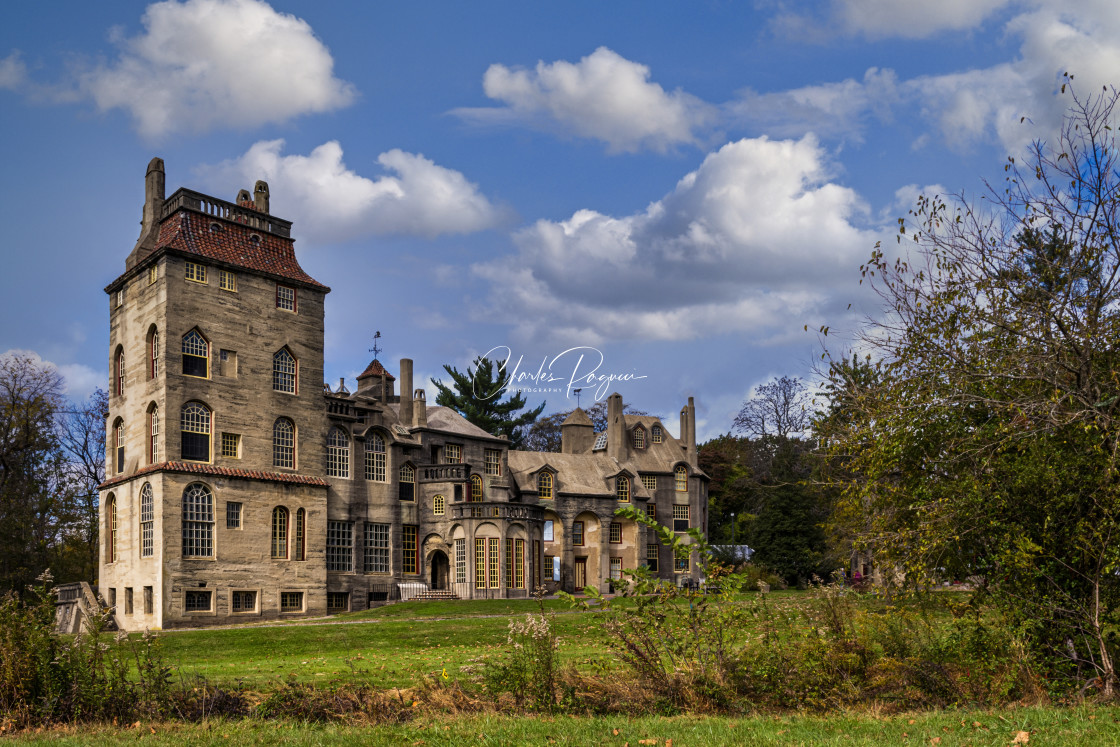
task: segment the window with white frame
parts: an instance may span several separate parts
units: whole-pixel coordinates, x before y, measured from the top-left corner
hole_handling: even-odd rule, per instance
[[[141,490],[140,515],[141,557],[152,557],[154,553],[154,502],[153,491],[150,483],[145,483]]]
[[[347,521],[327,521],[326,551],[326,570],[330,571],[345,572],[353,572],[353,522]]]
[[[283,310],[293,312],[297,312],[297,301],[295,288],[278,284],[276,288],[276,308]]]
[[[332,477],[349,478],[349,462],[350,456],[349,439],[342,429],[335,427],[328,433],[327,448],[327,475]]]
[[[273,459],[274,467],[290,469],[294,469],[294,454],[295,442],[294,433],[295,429],[292,421],[286,418],[278,418],[274,424],[273,433]]]
[[[293,355],[285,348],[281,348],[273,355],[273,391],[295,394],[297,390],[297,362]]]
[[[182,371],[184,375],[202,378],[208,378],[209,370],[208,366],[209,360],[209,342],[196,330],[192,330],[182,337]]]
[[[377,482],[386,482],[386,453],[385,440],[379,435],[375,434],[366,438],[365,445],[365,479]]]
[[[486,449],[484,453],[485,463],[485,471],[487,475],[494,476],[501,476],[501,451],[494,449]]]
[[[390,524],[384,523],[370,523],[366,522],[364,528],[363,572],[367,573],[386,574],[390,573]]]
[[[211,414],[209,409],[200,403],[196,402],[189,402],[181,409],[181,458],[185,460],[206,462],[210,461]]]
[[[193,483],[184,490],[182,501],[182,556],[187,557],[213,557],[214,552],[213,539],[214,518],[213,505],[213,497],[208,487],[200,483]]]

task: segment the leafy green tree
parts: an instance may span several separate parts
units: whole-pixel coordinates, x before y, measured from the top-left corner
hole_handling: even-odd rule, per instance
[[[1051,146],[1036,142],[1023,168],[1010,158],[1003,190],[991,189],[983,209],[960,199],[923,198],[899,228],[899,244],[911,249],[892,259],[878,246],[863,271],[883,299],[883,312],[862,340],[877,360],[878,381],[863,393],[834,375],[833,386],[849,393],[842,416],[822,424],[822,438],[845,466],[843,508],[859,544],[872,552],[881,568],[913,585],[949,577],[972,579],[1023,633],[1036,665],[1111,696],[1117,683],[1115,629],[1120,620],[1120,210],[1120,152],[1112,130],[1116,91],[1083,98],[1075,95],[1060,135]]]
[[[545,403],[525,412],[521,412],[526,406],[526,399],[519,393],[503,401],[509,382],[509,373],[501,366],[486,358],[479,356],[474,362],[474,366],[463,373],[449,365],[444,365],[444,369],[451,378],[450,386],[439,380],[434,381],[438,391],[436,404],[454,409],[470,422],[488,433],[508,438],[512,448],[519,449],[526,431],[545,408]]]

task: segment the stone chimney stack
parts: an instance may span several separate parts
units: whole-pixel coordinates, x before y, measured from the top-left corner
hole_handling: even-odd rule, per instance
[[[258,180],[255,184],[253,197],[256,210],[265,214],[269,214],[269,188],[267,183],[262,180]]]
[[[155,248],[158,237],[160,216],[165,198],[165,169],[163,159],[155,157],[148,163],[145,179],[145,195],[142,215],[140,235],[126,262],[126,268],[130,269]]]
[[[239,206],[243,206],[246,202],[252,203],[252,197],[247,189],[241,189],[237,194],[235,202]]]
[[[607,403],[607,455],[619,461],[625,460],[628,452],[628,446],[625,435],[625,426],[623,416],[623,401],[621,395],[616,392],[608,396]]]
[[[682,408],[680,415],[680,439],[686,453],[689,463],[694,467],[698,466],[698,455],[696,441],[695,408],[693,397],[689,397],[687,405]]]
[[[413,360],[403,357],[400,362],[400,393],[399,420],[401,424],[407,427],[413,425]]]
[[[415,390],[413,400],[413,426],[418,427],[424,427],[427,425],[426,404],[426,399],[425,390],[421,388]]]

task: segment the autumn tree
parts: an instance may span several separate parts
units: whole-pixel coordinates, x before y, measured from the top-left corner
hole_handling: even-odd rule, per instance
[[[465,373],[445,364],[444,369],[451,378],[450,385],[438,380],[433,381],[438,391],[436,404],[454,409],[470,422],[490,434],[508,438],[512,448],[518,449],[527,429],[544,409],[545,403],[524,412],[527,402],[523,395],[518,393],[504,400],[509,383],[509,372],[499,364],[481,356],[475,359],[473,369],[468,367]]]
[[[1110,695],[1117,684],[1115,628],[1120,621],[1120,178],[1120,151],[1113,132],[1116,91],[1081,98],[1063,86],[1073,100],[1060,134],[1052,143],[1036,142],[1024,164],[1009,158],[1005,184],[979,205],[960,199],[922,198],[908,219],[899,220],[900,255],[892,258],[879,246],[862,271],[881,296],[884,308],[862,339],[879,366],[872,396],[851,396],[846,413],[823,434],[833,455],[845,459],[844,501],[859,541],[892,573],[915,585],[948,576],[972,579],[1025,635],[1036,665],[1080,684],[1095,684]]]
[[[98,486],[105,480],[105,455],[106,421],[108,410],[108,394],[99,387],[86,401],[61,413],[59,433],[60,444],[67,456],[67,467],[74,488],[72,510],[74,521],[61,547],[60,568],[55,577],[67,581],[85,580],[92,583],[97,574],[99,541],[98,536],[99,519]]]

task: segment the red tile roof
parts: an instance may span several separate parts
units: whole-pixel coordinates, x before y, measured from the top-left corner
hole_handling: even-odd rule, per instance
[[[249,225],[240,225],[226,221],[216,221],[205,215],[181,208],[161,222],[156,249],[167,248],[296,281],[318,288],[329,289],[304,272],[297,261],[292,240],[257,231]],[[221,227],[216,231],[210,231],[211,222]],[[254,236],[258,237],[257,242],[250,239]]]
[[[330,485],[324,478],[297,474],[278,473],[216,466],[211,464],[169,461],[147,466],[131,474],[117,476],[107,480],[100,485],[98,489],[105,489],[137,477],[157,472],[170,472],[208,475],[286,483],[326,487]]]
[[[395,381],[395,377],[387,371],[377,359],[373,359],[367,367],[357,378],[362,379],[371,376],[380,376],[384,374],[388,379]]]

